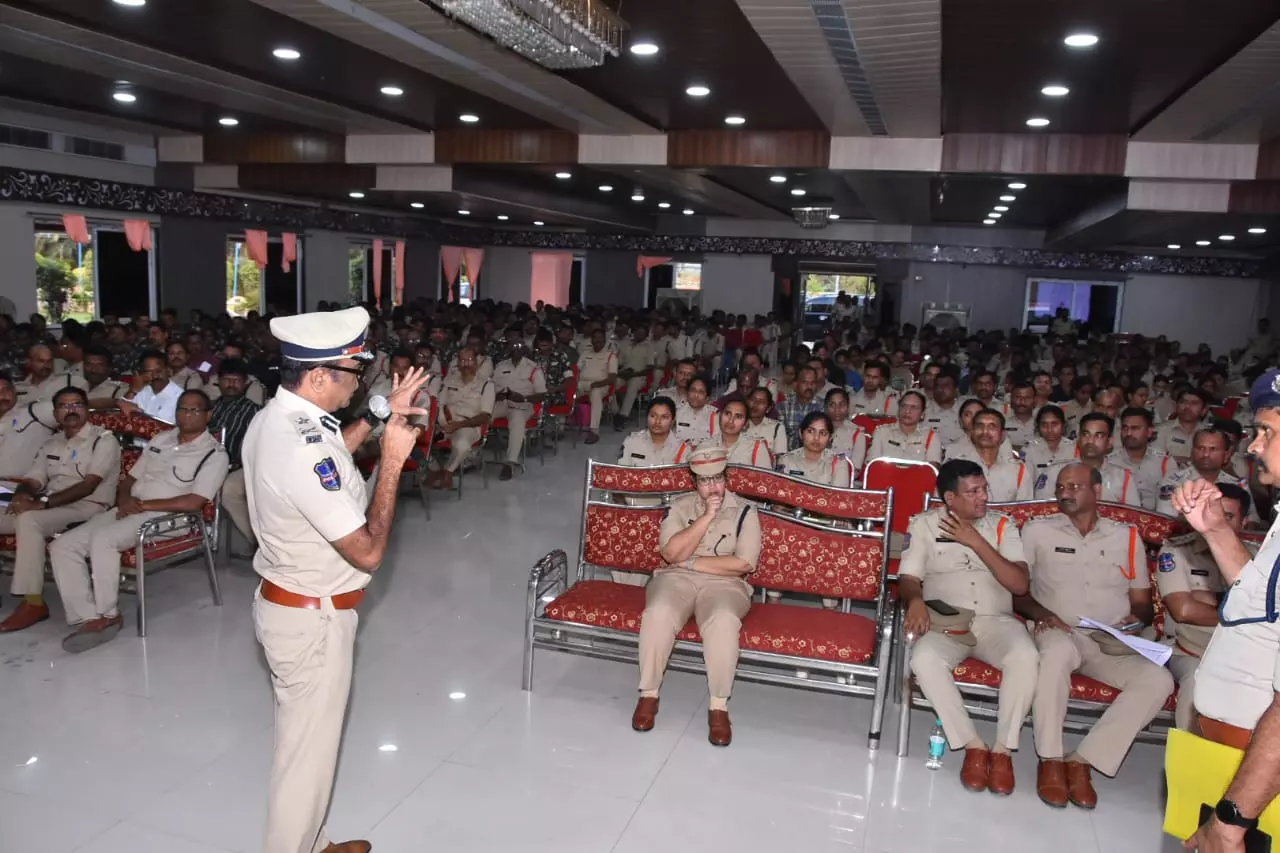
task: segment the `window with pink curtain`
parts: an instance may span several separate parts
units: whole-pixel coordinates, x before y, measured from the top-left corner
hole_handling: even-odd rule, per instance
[[[534,252],[531,256],[531,275],[529,304],[534,305],[540,300],[547,305],[562,307],[568,306],[573,259],[572,253],[564,252]]]

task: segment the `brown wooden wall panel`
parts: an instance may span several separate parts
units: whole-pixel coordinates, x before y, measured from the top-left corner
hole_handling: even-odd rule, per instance
[[[274,164],[324,163],[345,163],[345,140],[343,136],[319,133],[269,133],[249,134],[207,134],[203,141],[205,162],[214,163],[251,163]]]
[[[1057,174],[1124,175],[1128,137],[1120,134],[946,134],[943,138],[942,170],[953,172],[1015,174]]]
[[[576,163],[578,158],[578,138],[573,132],[558,130],[499,130],[446,129],[437,132],[435,138],[436,162],[443,163],[529,163],[568,164]]]
[[[1261,180],[1274,179],[1280,179],[1280,139],[1275,139],[1259,145],[1256,173],[1256,178]]]
[[[675,167],[717,167],[740,166],[799,168],[826,168],[830,161],[830,134],[824,131],[768,131],[714,130],[710,131],[676,131],[668,134],[668,165]]]
[[[295,194],[305,197],[343,195],[351,191],[368,191],[374,187],[377,179],[376,166],[337,164],[249,164],[240,166],[238,170],[238,182],[241,189],[268,192]]]
[[[1280,180],[1261,180],[1259,181],[1239,181],[1231,183],[1227,210],[1232,213],[1253,214],[1280,214]]]

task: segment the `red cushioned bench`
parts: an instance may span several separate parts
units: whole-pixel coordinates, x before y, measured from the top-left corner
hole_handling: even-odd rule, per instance
[[[886,553],[883,542],[893,504],[890,493],[826,487],[762,469],[730,466],[729,490],[761,504],[763,548],[757,571],[748,579],[759,595],[743,622],[737,678],[827,692],[873,697],[869,740],[872,749],[878,746],[888,692],[894,620],[885,597]],[[634,663],[646,590],[595,577],[613,570],[649,573],[665,565],[659,554],[658,535],[665,508],[613,502],[639,496],[671,496],[693,490],[687,466],[628,468],[590,461],[577,566],[571,571],[565,551],[552,551],[533,566],[528,587],[523,688],[531,691],[535,650],[548,649]],[[669,667],[682,671],[705,672],[696,625],[691,620],[678,636]],[[814,596],[813,607],[797,601],[766,602],[766,589]],[[825,611],[816,605],[819,597],[841,599],[839,611]]]
[[[1158,591],[1154,554],[1168,537],[1186,532],[1187,528],[1178,519],[1130,506],[1099,502],[1099,513],[1108,519],[1135,525],[1148,550],[1147,563],[1155,606],[1153,624],[1158,637],[1163,636],[1165,610]],[[954,669],[954,677],[971,715],[983,719],[996,720],[998,691],[1001,681],[1001,670],[974,658],[966,658]],[[1066,727],[1068,731],[1087,732],[1096,719],[1119,694],[1120,690],[1076,672],[1072,675]],[[907,756],[909,749],[910,711],[912,707],[932,710],[932,705],[917,689],[908,666],[913,640],[902,629],[903,611],[899,605],[896,615],[896,629],[900,638],[897,662],[899,714],[898,756]],[[1011,516],[1020,527],[1029,520],[1058,512],[1056,499],[1009,503],[991,503],[989,509]],[[1161,741],[1166,736],[1177,700],[1177,685],[1160,714],[1140,736],[1140,740]]]

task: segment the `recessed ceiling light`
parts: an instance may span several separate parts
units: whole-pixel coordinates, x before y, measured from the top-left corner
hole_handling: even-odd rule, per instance
[[[1197,246],[1207,246],[1211,245],[1211,240],[1197,240],[1196,243]]]
[[[1025,189],[1027,185],[1022,182],[1012,182],[1008,184],[1008,188],[1014,190],[1020,190]]]
[[[1235,235],[1229,234],[1222,234],[1217,238],[1221,241],[1232,241],[1235,239]]]
[[[1050,120],[1042,117],[1033,117],[1027,119],[1025,123],[1027,126],[1036,128],[1045,127],[1050,124]]]
[[[613,186],[608,184],[603,184],[598,186],[598,190],[602,192],[610,192],[613,190]]]
[[[658,45],[652,41],[644,40],[633,42],[630,46],[630,52],[634,55],[645,57],[656,55],[659,51]]]
[[[379,751],[389,753],[398,751],[398,746],[395,744],[387,743],[381,745],[378,747]]]
[[[133,93],[127,92],[115,92],[112,96],[114,100],[120,103],[129,104],[136,102],[137,98]]]
[[[671,204],[667,202],[660,202],[658,205],[659,208],[664,209],[669,209],[671,206]]]
[[[787,182],[787,177],[784,175],[776,174],[771,176],[769,180],[773,183],[777,183],[779,184]]]
[[[536,226],[542,226],[545,224],[544,221],[538,220],[536,220],[532,223]]]
[[[711,90],[707,86],[698,84],[688,86],[685,93],[692,97],[705,97],[709,95]]]
[[[410,206],[414,209],[425,209],[425,204],[421,202],[412,202]]]
[[[1252,234],[1259,235],[1267,233],[1267,229],[1264,227],[1256,226],[1248,229],[1248,233]]]
[[[645,196],[640,192],[636,192],[632,194],[631,199],[634,202],[641,202],[645,200]]]
[[[289,47],[279,47],[273,50],[273,56],[280,60],[289,61],[295,61],[301,58],[301,53],[296,49]]]
[[[695,211],[690,208],[686,208],[681,212],[685,215],[693,215]]]
[[[1002,202],[1012,202],[1016,200],[1016,196],[1010,195],[1003,195],[998,198]]]
[[[469,216],[471,212],[467,209],[460,209],[457,211],[459,215]]]
[[[993,210],[1001,213],[1006,212],[1009,210],[1008,206],[1002,205],[993,206]]]
[[[1100,38],[1095,34],[1084,32],[1070,34],[1064,38],[1064,44],[1070,47],[1077,48],[1086,48],[1091,47],[1097,44]]]
[[[725,124],[733,126],[739,126],[744,125],[746,121],[745,117],[738,115],[728,115],[724,120]]]
[[[390,85],[380,87],[380,92],[384,95],[392,97],[398,97],[404,95],[404,91],[401,87]]]
[[[218,122],[221,126],[228,127],[235,127],[239,125],[239,120],[233,117],[227,116],[219,118]]]
[[[571,173],[566,171],[556,172],[555,177],[558,179],[563,180],[567,180],[572,177]]]
[[[835,212],[828,214],[828,219],[832,221],[840,220],[840,215]]]
[[[350,191],[348,195],[353,199],[362,199],[365,197],[365,193],[360,191]]]
[[[113,0],[118,5],[129,7],[140,7],[145,6],[147,0]]]
[[[791,195],[799,197],[804,196],[807,192],[802,188],[797,187],[790,190]]]
[[[453,700],[460,700],[465,699],[467,694],[461,691],[454,691],[449,694],[449,698]]]
[[[1044,86],[1041,90],[1043,95],[1051,97],[1062,97],[1068,95],[1070,90],[1067,86],[1052,84]]]
[[[1003,214],[999,212],[992,212],[988,214],[988,218],[997,219],[1001,218]]]
[[[989,218],[983,220],[983,224],[988,226],[996,224],[997,220]]]
[[[509,220],[509,216],[507,215],[499,215],[495,218],[500,221],[507,221]]]
[[[1173,250],[1177,250],[1182,248],[1180,244],[1175,243],[1171,243],[1167,245],[1167,249]]]
[[[470,124],[477,123],[479,119],[478,115],[467,113],[459,114],[459,121]]]

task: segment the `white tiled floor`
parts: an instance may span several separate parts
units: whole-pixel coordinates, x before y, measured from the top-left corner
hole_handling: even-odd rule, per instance
[[[893,756],[893,713],[878,755],[864,748],[869,702],[750,684],[739,684],[732,705],[736,741],[726,750],[706,743],[704,680],[684,673],[669,675],[656,730],[641,736],[629,730],[636,675],[632,666],[539,652],[534,693],[520,691],[521,624],[528,567],[550,548],[576,549],[585,448],[567,445],[543,467],[534,460],[527,475],[481,492],[478,476],[469,478],[466,500],[438,499],[429,523],[415,499],[402,501],[391,555],[362,607],[354,686],[330,823],[334,838],[368,837],[380,853],[429,850],[636,853],[663,849],[850,851],[890,853],[952,849],[1146,853],[1178,849],[1161,834],[1161,752],[1156,746],[1136,746],[1117,780],[1097,780],[1101,806],[1094,812],[1049,810],[1036,797],[1029,730],[1016,763],[1020,787],[1011,799],[965,793],[958,783],[958,753],[936,774],[922,767],[930,719],[918,713],[912,756],[900,762]],[[179,567],[152,580],[150,637],[144,642],[127,630],[106,647],[75,658],[61,652],[62,614],[28,632],[0,639],[0,850],[27,853],[258,853],[271,744],[272,706],[265,667],[253,636],[249,607],[255,578],[245,564],[234,564],[224,575],[225,606],[215,609],[199,571]],[[596,456],[610,458],[618,438],[608,430]]]

